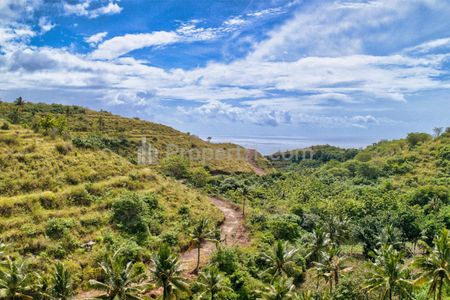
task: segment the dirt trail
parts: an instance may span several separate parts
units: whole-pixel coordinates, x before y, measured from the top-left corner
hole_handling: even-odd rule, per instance
[[[253,170],[256,174],[261,176],[266,175],[266,171],[261,168],[257,166],[256,161],[256,154],[257,156],[256,150],[252,149],[248,149],[246,152],[246,159],[247,161],[250,165]]]
[[[248,234],[245,228],[241,210],[235,205],[229,202],[216,198],[210,198],[211,202],[218,208],[221,210],[224,215],[224,221],[221,226],[221,239],[222,243],[228,246],[241,245],[247,245],[249,242]],[[195,268],[197,260],[197,249],[194,248],[185,252],[181,255],[182,264],[186,274],[190,274]],[[201,265],[205,265],[212,253],[216,248],[216,244],[212,242],[205,242],[201,248]]]
[[[224,245],[230,246],[241,245],[243,246],[249,244],[249,235],[245,228],[242,212],[237,205],[220,199],[211,197],[210,200],[217,208],[221,210],[224,215],[224,222],[220,225],[221,233],[221,240]],[[197,260],[197,249],[193,248],[181,254],[180,258],[184,272],[184,276],[192,279],[195,275],[191,273],[195,268]],[[216,248],[216,244],[212,242],[205,242],[201,248],[201,261],[200,265],[203,266],[208,262],[211,255]],[[73,300],[90,299],[100,296],[103,292],[95,290],[91,290],[78,294]],[[162,293],[162,289],[152,290],[150,295],[157,296]]]

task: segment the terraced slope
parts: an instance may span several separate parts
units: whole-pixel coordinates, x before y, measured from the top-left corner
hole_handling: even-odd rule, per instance
[[[78,277],[77,285],[85,285],[88,279],[97,277],[99,271],[97,262],[104,254],[106,248],[125,246],[130,256],[138,256],[140,260],[147,261],[151,251],[161,241],[165,241],[181,251],[188,248],[190,241],[189,234],[194,220],[204,216],[219,224],[223,218],[221,212],[203,195],[177,181],[160,176],[153,170],[132,164],[129,160],[107,149],[87,149],[74,147],[70,141],[66,141],[59,137],[44,136],[17,125],[10,125],[8,129],[0,129],[0,240],[8,245],[7,254],[20,257],[32,257],[32,261],[36,268],[44,269],[53,267],[48,262],[57,259],[65,261]],[[149,233],[144,239],[125,231],[116,223],[112,221],[112,208],[117,199],[134,192],[144,197],[151,207],[150,214],[147,218]]]
[[[144,137],[148,143],[157,150],[160,158],[169,154],[178,153],[191,156],[198,165],[204,165],[213,173],[252,173],[253,169],[246,159],[246,149],[233,144],[221,144],[209,143],[189,133],[183,133],[167,126],[132,118],[126,118],[103,111],[99,112],[76,106],[72,106],[26,103],[20,106],[12,103],[0,102],[0,117],[25,126],[31,128],[50,115],[56,118],[61,118],[66,124],[71,139],[78,139],[88,144],[101,145],[126,158],[133,163],[137,163],[137,149]],[[265,160],[261,155],[257,155],[257,161],[262,166],[267,165]]]

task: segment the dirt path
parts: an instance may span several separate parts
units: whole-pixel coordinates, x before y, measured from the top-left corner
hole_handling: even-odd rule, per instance
[[[249,238],[248,233],[245,228],[242,212],[237,205],[220,199],[211,197],[210,200],[224,215],[224,222],[220,225],[221,233],[221,239],[222,243],[228,246],[232,246],[239,245],[243,246],[249,244]],[[181,254],[180,258],[184,272],[184,276],[190,278],[194,278],[195,276],[192,272],[195,268],[197,260],[197,249],[193,248]],[[200,265],[203,266],[207,264],[211,255],[216,248],[216,244],[212,242],[205,242],[201,248],[201,261]],[[92,290],[83,292],[74,297],[74,300],[91,299],[100,296],[103,292],[95,290]],[[149,295],[157,296],[162,293],[162,289],[152,290]]]
[[[248,234],[245,228],[241,210],[235,205],[229,202],[216,198],[210,198],[211,202],[218,208],[221,210],[224,215],[224,221],[221,226],[221,237],[222,243],[228,246],[241,245],[247,245],[249,242]],[[183,253],[181,256],[182,265],[185,270],[186,275],[189,275],[195,268],[197,260],[197,249],[193,248]],[[201,248],[201,265],[205,265],[208,261],[212,253],[216,248],[216,244],[212,242],[205,242]]]
[[[246,153],[246,159],[247,161],[250,165],[253,170],[256,174],[261,176],[266,175],[266,171],[261,168],[257,166],[256,161],[256,154],[257,156],[256,150],[252,149],[248,149]]]

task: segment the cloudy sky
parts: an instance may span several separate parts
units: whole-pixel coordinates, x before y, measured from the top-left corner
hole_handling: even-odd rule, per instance
[[[450,2],[442,0],[309,1],[305,0],[67,0],[0,0],[0,98],[9,102],[20,95],[33,102],[76,104],[128,116],[136,116],[217,140],[236,140],[248,146],[254,146],[266,152],[280,148],[287,148],[315,143],[328,143],[346,146],[359,146],[380,140],[401,137],[412,131],[430,131],[435,126],[450,126]]]

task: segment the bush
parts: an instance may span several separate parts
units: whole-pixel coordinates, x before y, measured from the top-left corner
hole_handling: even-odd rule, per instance
[[[238,265],[238,256],[236,250],[231,248],[223,248],[221,247],[212,255],[211,262],[217,266],[220,271],[225,273],[229,275],[231,274],[237,269]]]
[[[128,193],[123,195],[113,203],[112,207],[113,213],[111,220],[119,229],[127,233],[140,235],[144,237],[148,236],[150,232],[148,226],[150,214],[150,210],[149,205],[143,198],[138,195],[134,193]]]
[[[429,185],[427,186],[419,187],[412,196],[410,200],[410,205],[416,205],[425,206],[431,201],[436,199],[446,204],[448,203],[449,196],[447,188],[440,186],[435,186]]]
[[[69,232],[72,227],[74,227],[74,223],[72,219],[52,218],[47,223],[45,227],[45,233],[49,238],[54,239],[61,239],[65,234]]]
[[[88,193],[86,189],[82,188],[83,189],[77,189],[73,191],[69,194],[67,198],[71,205],[80,206],[90,206],[94,200],[93,196],[92,196]]]
[[[181,156],[175,155],[164,158],[164,159],[161,160],[160,165],[160,169],[163,174],[169,176],[179,179],[187,178],[189,174],[189,161],[185,158]]]
[[[0,128],[2,130],[9,130],[10,128],[9,123],[5,122],[3,122],[2,126]]]
[[[56,197],[54,193],[50,192],[46,192],[39,196],[39,201],[41,206],[46,209],[54,209],[59,207],[59,204]]]
[[[68,154],[72,149],[72,146],[69,144],[66,143],[63,143],[55,145],[55,149],[59,154],[64,155]]]
[[[189,176],[189,180],[194,186],[199,187],[204,187],[209,181],[211,177],[209,173],[205,168],[201,167],[198,167],[191,170]]]
[[[296,215],[292,214],[286,214],[282,215],[278,215],[272,218],[269,222],[269,227],[275,238],[290,241],[292,241],[299,237],[299,226],[301,223],[301,218]]]
[[[410,147],[414,147],[422,143],[427,141],[432,140],[432,136],[426,133],[409,133],[406,139]]]

